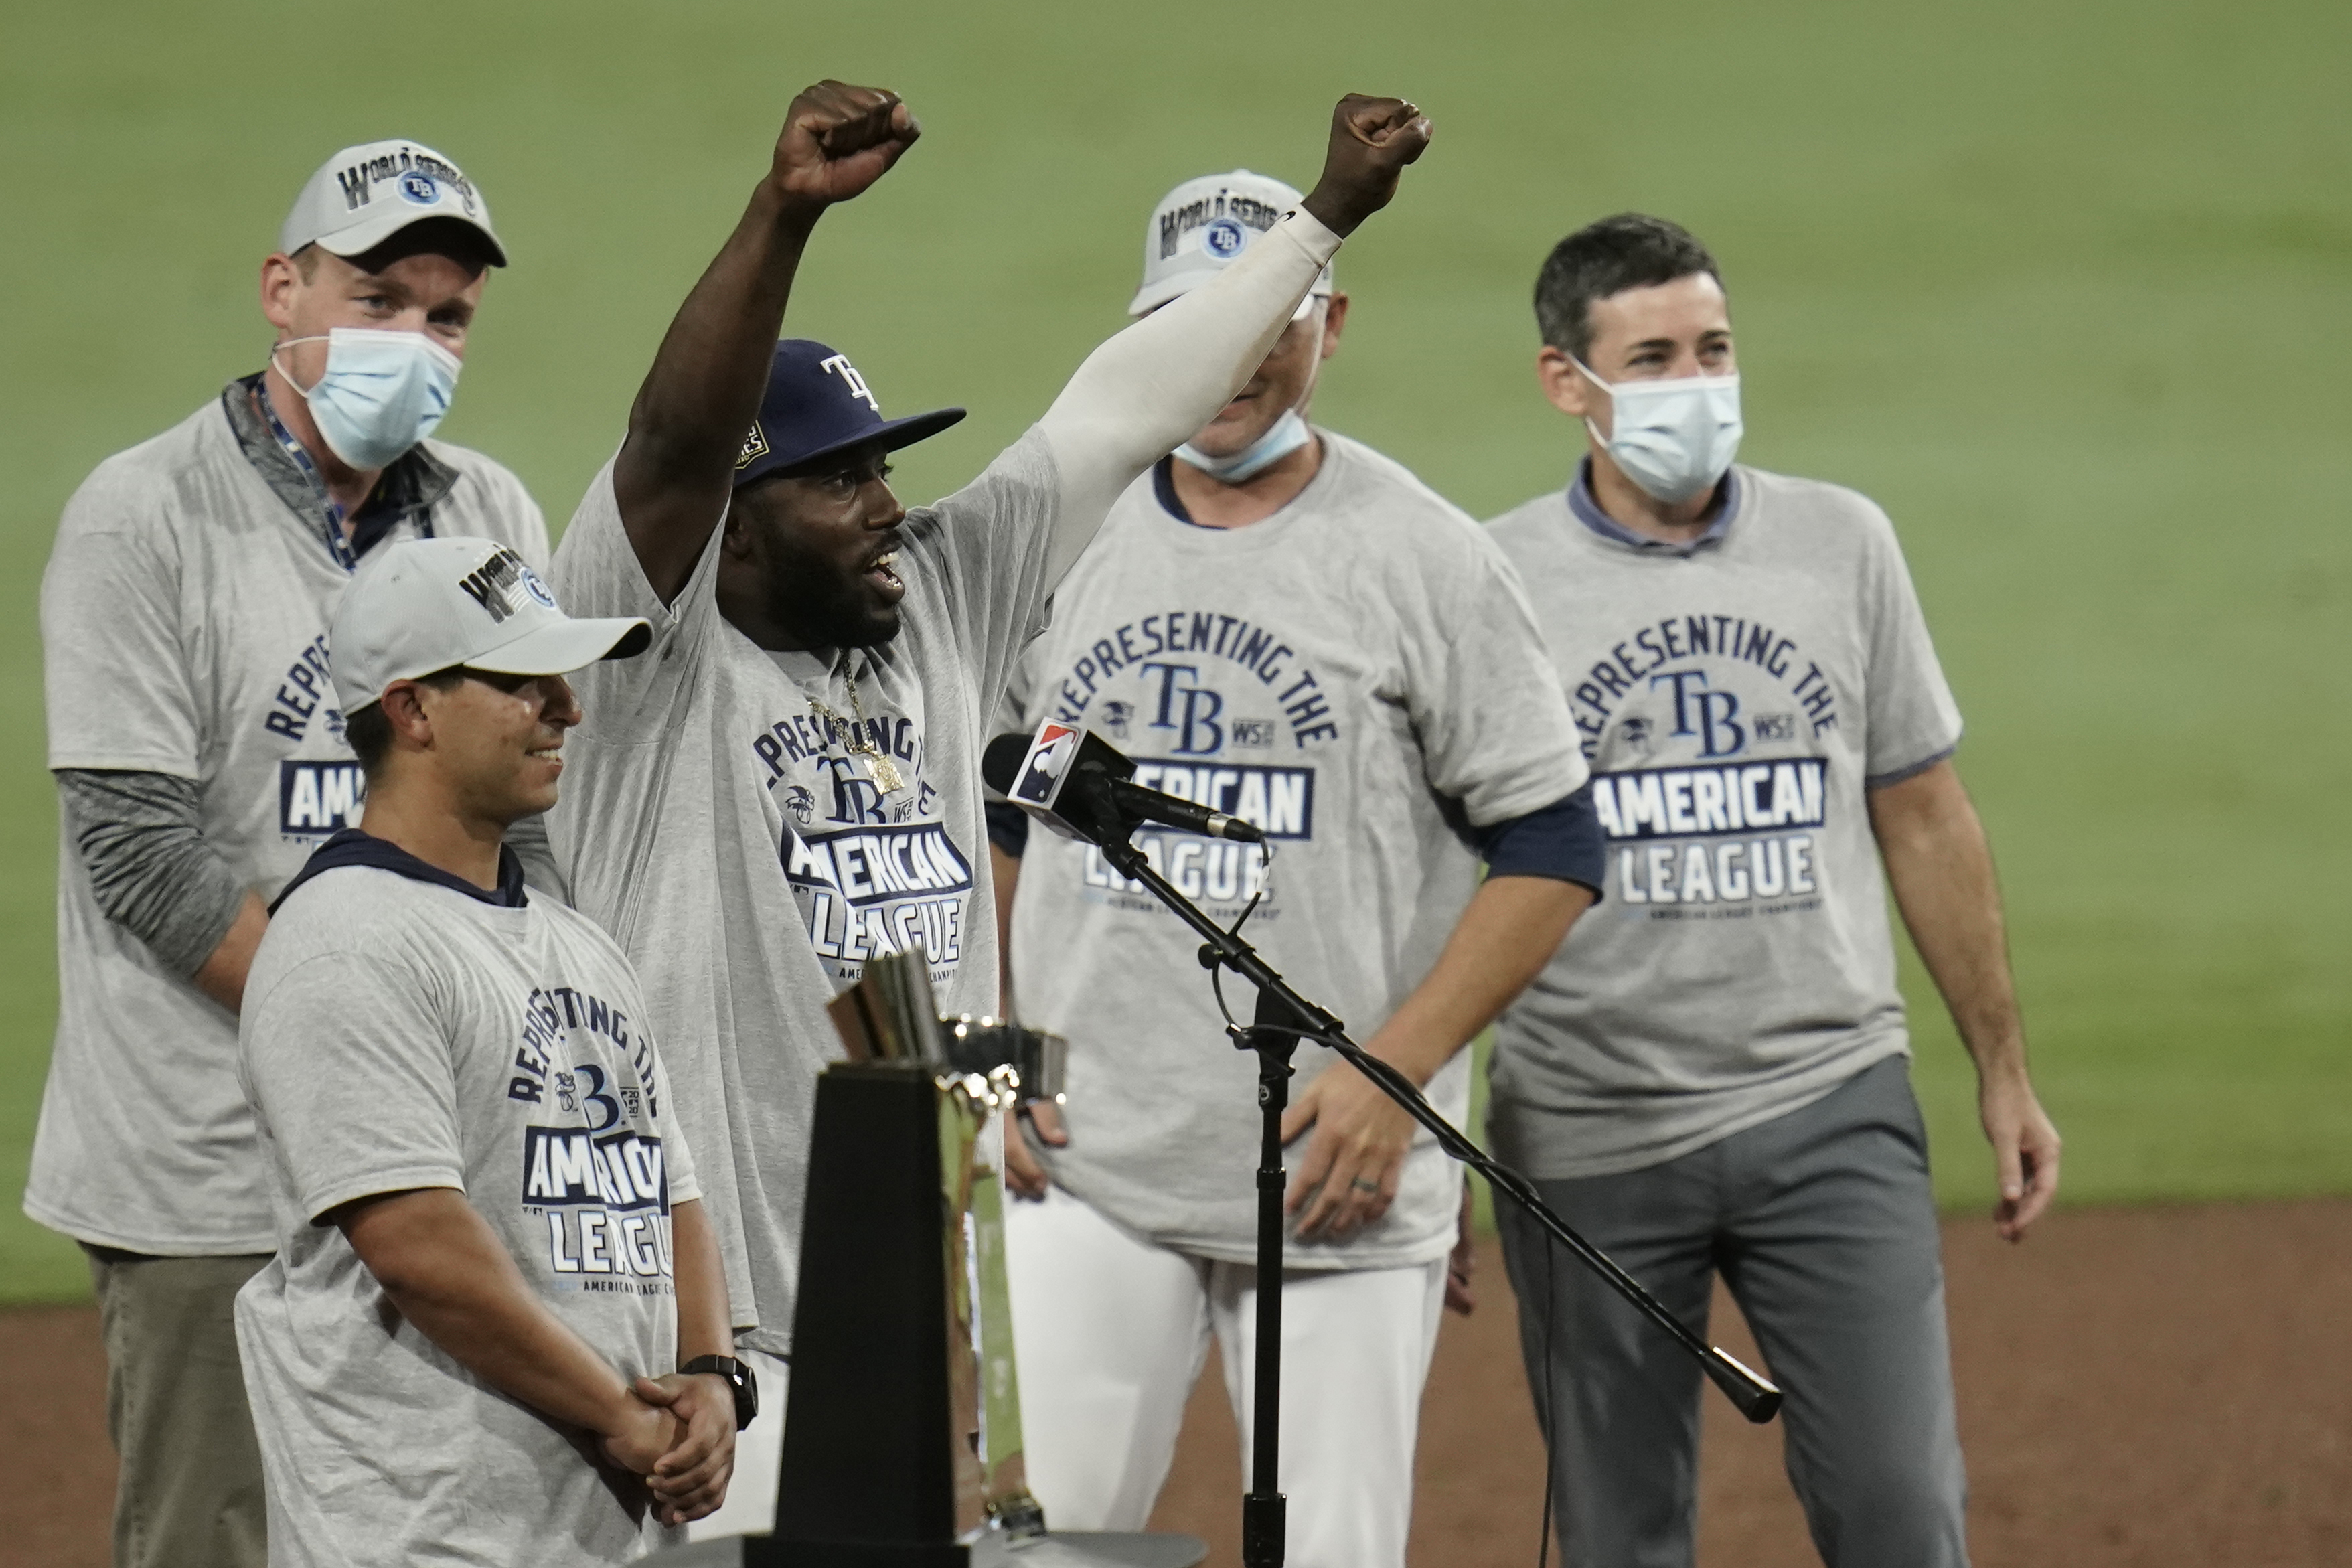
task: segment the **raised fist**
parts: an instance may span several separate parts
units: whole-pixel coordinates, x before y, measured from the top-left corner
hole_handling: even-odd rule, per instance
[[[1301,205],[1319,221],[1343,237],[1393,197],[1402,169],[1418,159],[1432,139],[1433,126],[1413,103],[1403,100],[1349,94],[1335,106],[1324,169],[1315,187]]]
[[[825,79],[803,90],[792,104],[775,150],[770,177],[780,195],[792,203],[820,206],[854,198],[876,183],[919,136],[921,128],[896,93]]]

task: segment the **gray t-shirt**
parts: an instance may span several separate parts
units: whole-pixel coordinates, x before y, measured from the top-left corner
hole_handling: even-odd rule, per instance
[[[1738,467],[1728,518],[1696,549],[1632,542],[1581,496],[1543,496],[1491,522],[1492,535],[1520,568],[1596,771],[1595,802],[1610,844],[1606,901],[1580,920],[1553,962],[1497,1024],[1491,1121],[1498,1153],[1538,1179],[1571,1179],[1656,1164],[1809,1103],[1878,1060],[1909,1051],[1881,871],[1864,794],[1949,755],[1962,731],[1889,521],[1873,502],[1843,488]]]
[[[349,574],[327,548],[320,510],[296,510],[245,455],[223,400],[213,400],[175,428],[101,463],[67,505],[41,588],[49,767],[168,773],[200,785],[203,841],[247,885],[271,898],[322,839],[357,821],[362,785],[328,676],[326,628]],[[265,1252],[272,1244],[267,1180],[235,1071],[236,1020],[103,913],[70,837],[60,841],[58,888],[59,1016],[24,1207],[34,1219],[84,1241],[146,1253],[196,1255]],[[427,441],[424,450],[455,478],[428,514],[436,533],[496,538],[538,566],[548,556],[544,521],[518,479],[496,463],[465,448]],[[413,517],[394,527],[384,542],[417,536]]]
[[[677,1080],[681,1121],[700,1152],[738,1327],[753,1348],[788,1354],[815,1077],[841,1050],[824,1007],[879,952],[923,952],[942,1012],[993,1012],[998,963],[978,760],[1013,657],[1046,616],[1049,548],[1059,507],[1055,465],[1045,436],[1033,429],[962,491],[906,517],[898,571],[907,586],[896,640],[841,656],[769,654],[725,621],[716,602],[719,530],[674,604],[664,605],[646,580],[622,526],[609,464],[592,484],[556,554],[551,584],[573,615],[646,616],[656,640],[639,658],[597,665],[573,678],[587,718],[569,742],[562,800],[547,822],[553,865],[577,907],[610,930],[637,965]],[[903,789],[887,796],[811,700],[849,722],[862,710],[866,733],[901,775]]]
[[[563,1322],[627,1377],[666,1374],[677,1365],[670,1213],[699,1193],[631,967],[604,931],[542,893],[512,909],[373,866],[328,869],[293,891],[258,951],[247,989],[240,1058],[273,1187],[278,1255],[237,1296],[238,1342],[268,1483],[272,1562],[310,1563],[622,1563],[685,1535],[634,1516],[581,1447],[584,1441],[481,1380],[403,1318],[338,1227],[319,1216],[362,1196],[429,1187],[457,1188],[509,1249],[523,1278]]]
[[[1572,725],[1514,569],[1477,525],[1395,463],[1349,438],[1321,431],[1325,460],[1306,490],[1274,516],[1239,530],[1194,526],[1164,509],[1149,474],[1131,486],[1057,595],[1054,626],[1021,660],[1004,728],[1030,730],[1045,719],[1094,728],[1139,762],[1136,782],[1244,818],[1265,829],[1276,848],[1266,895],[1244,931],[1285,976],[1366,1042],[1427,973],[1479,881],[1468,831],[1523,816],[1573,793],[1587,778]],[[1240,1262],[1255,1260],[1255,1059],[1228,1042],[1192,935],[1145,890],[1113,873],[1094,846],[1031,832],[1013,913],[1013,994],[1024,1020],[1068,1037],[1067,1148],[1042,1152],[1056,1182],[1134,1230],[1182,1251]],[[1441,1257],[1454,1243],[1459,1176],[1425,1132],[1409,1156],[1398,1198],[1384,1219],[1343,1243],[1292,1238],[1288,1261],[1299,1268],[1391,1268]],[[1265,881],[1257,847],[1147,826],[1134,838],[1158,869],[1225,923]],[[1468,1053],[1439,1070],[1426,1092],[1457,1123],[1468,1110]],[[1335,1058],[1302,1046],[1298,1089]],[[1255,995],[1227,979],[1227,1000],[1246,1021]]]

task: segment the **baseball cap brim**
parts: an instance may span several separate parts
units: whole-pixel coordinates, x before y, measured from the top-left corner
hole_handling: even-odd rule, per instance
[[[349,258],[371,251],[407,226],[437,219],[461,224],[479,234],[488,247],[491,265],[505,268],[509,260],[499,239],[488,228],[457,213],[425,210],[413,213],[390,211],[321,237],[311,242],[339,257]]]
[[[738,488],[782,470],[804,467],[834,456],[871,445],[878,445],[886,451],[896,451],[949,429],[967,417],[966,408],[950,407],[879,423],[859,431],[855,437],[804,452],[773,451],[742,469],[735,478],[734,486]]]
[[[636,657],[649,647],[652,637],[650,624],[643,618],[569,618],[541,626],[492,650],[466,658],[464,667],[498,673],[533,676],[564,675],[603,660]]]

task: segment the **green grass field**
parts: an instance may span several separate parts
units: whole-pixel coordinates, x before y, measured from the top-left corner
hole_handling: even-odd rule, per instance
[[[94,462],[172,424],[264,354],[255,271],[298,184],[337,145],[396,133],[439,145],[483,184],[517,264],[492,284],[449,435],[513,465],[560,524],[615,440],[667,316],[733,220],[794,89],[821,74],[897,86],[925,119],[927,141],[874,195],[827,220],[791,324],[849,350],[892,410],[959,401],[973,418],[902,463],[910,501],[957,485],[1040,411],[1089,345],[1119,323],[1150,203],[1180,178],[1242,164],[1310,181],[1330,100],[1347,89],[1414,95],[1438,123],[1436,146],[1340,264],[1357,308],[1318,416],[1381,446],[1480,516],[1564,480],[1572,434],[1534,393],[1527,289],[1548,245],[1590,217],[1637,206],[1685,221],[1717,249],[1741,332],[1752,462],[1857,485],[1895,516],[1971,731],[1961,759],[2000,850],[2041,1083],[2068,1139],[2067,1196],[2084,1202],[2352,1190],[2352,844],[2336,816],[2352,766],[2352,556],[2344,365],[2352,355],[2352,154],[2342,105],[2352,10],[2318,0],[1992,0],[1965,7],[1692,0],[1672,7],[1362,1],[1344,6],[845,4],[301,5],[16,6],[0,56],[0,272],[8,371],[0,388],[0,717],[20,740],[0,772],[0,1300],[79,1294],[74,1249],[16,1214],[53,1020],[54,805],[42,755],[37,586],[60,504]],[[1990,1191],[1965,1061],[1916,969],[1920,1066],[1948,1201],[1973,1207]]]

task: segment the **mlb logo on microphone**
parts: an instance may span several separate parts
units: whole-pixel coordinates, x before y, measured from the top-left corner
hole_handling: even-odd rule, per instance
[[[1011,795],[1014,800],[1040,807],[1051,806],[1077,748],[1080,731],[1071,727],[1047,722],[1041,726],[1024,761],[1019,780]]]

